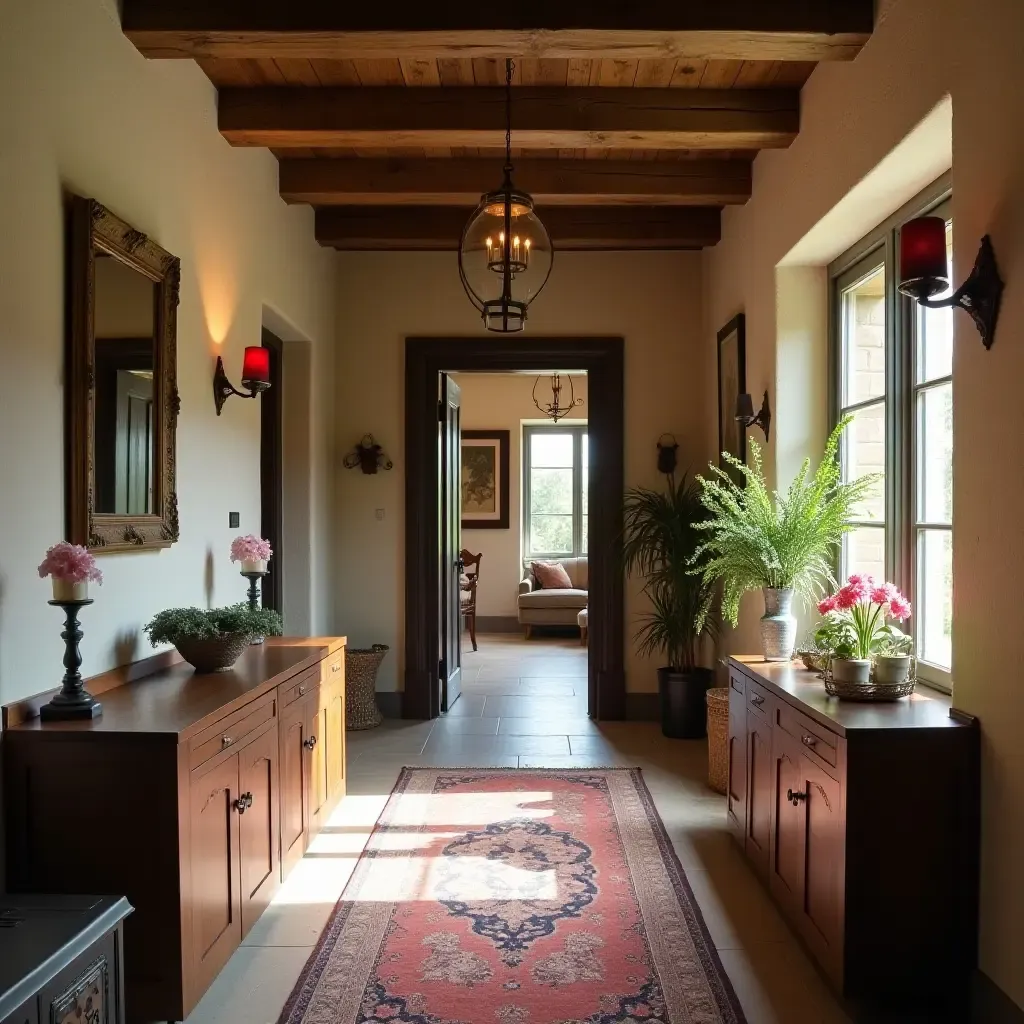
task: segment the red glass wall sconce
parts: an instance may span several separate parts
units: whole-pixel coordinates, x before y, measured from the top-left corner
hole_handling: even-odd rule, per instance
[[[218,356],[213,384],[215,402],[217,415],[221,414],[222,408],[228,397],[235,395],[245,398],[253,398],[271,387],[270,360],[270,349],[258,346],[250,346],[245,348],[242,373],[242,384],[248,391],[241,391],[235,388],[227,377],[224,368],[222,358]]]

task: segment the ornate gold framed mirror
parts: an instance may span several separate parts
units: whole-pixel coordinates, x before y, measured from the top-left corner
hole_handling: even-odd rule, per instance
[[[70,236],[70,308],[66,379],[67,419],[67,514],[69,539],[99,552],[161,548],[176,542],[179,533],[175,475],[175,440],[179,401],[176,380],[176,319],[180,273],[179,260],[94,200],[77,196],[72,198]]]

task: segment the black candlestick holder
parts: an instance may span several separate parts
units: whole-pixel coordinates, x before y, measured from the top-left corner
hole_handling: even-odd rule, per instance
[[[85,689],[80,670],[83,661],[78,644],[84,636],[78,621],[79,609],[94,602],[90,599],[73,601],[50,600],[49,604],[63,608],[66,616],[64,629],[60,635],[65,642],[65,651],[63,662],[65,669],[61,690],[49,702],[40,708],[40,718],[45,721],[91,719],[102,715],[102,705]]]
[[[249,585],[247,594],[250,610],[256,610],[259,606],[260,600],[262,595],[259,581],[268,574],[268,571],[242,571],[241,575],[249,580]],[[265,638],[262,636],[252,637],[251,644],[262,644]]]

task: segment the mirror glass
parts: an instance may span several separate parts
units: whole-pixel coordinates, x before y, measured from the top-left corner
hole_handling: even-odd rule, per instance
[[[94,416],[94,512],[130,515],[151,514],[154,510],[154,468],[157,457],[154,433],[154,374],[156,366],[156,338],[159,285],[136,268],[99,249],[95,253],[94,312],[95,349]]]

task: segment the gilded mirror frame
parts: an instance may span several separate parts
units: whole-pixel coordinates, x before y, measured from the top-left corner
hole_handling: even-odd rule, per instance
[[[70,300],[65,389],[67,419],[66,484],[68,538],[96,553],[165,548],[179,539],[176,485],[176,426],[180,405],[176,377],[177,308],[179,299],[180,261],[141,232],[131,227],[94,199],[73,196],[70,211]],[[95,279],[97,250],[110,255],[155,283],[152,512],[143,515],[98,512],[95,497],[96,388]]]

